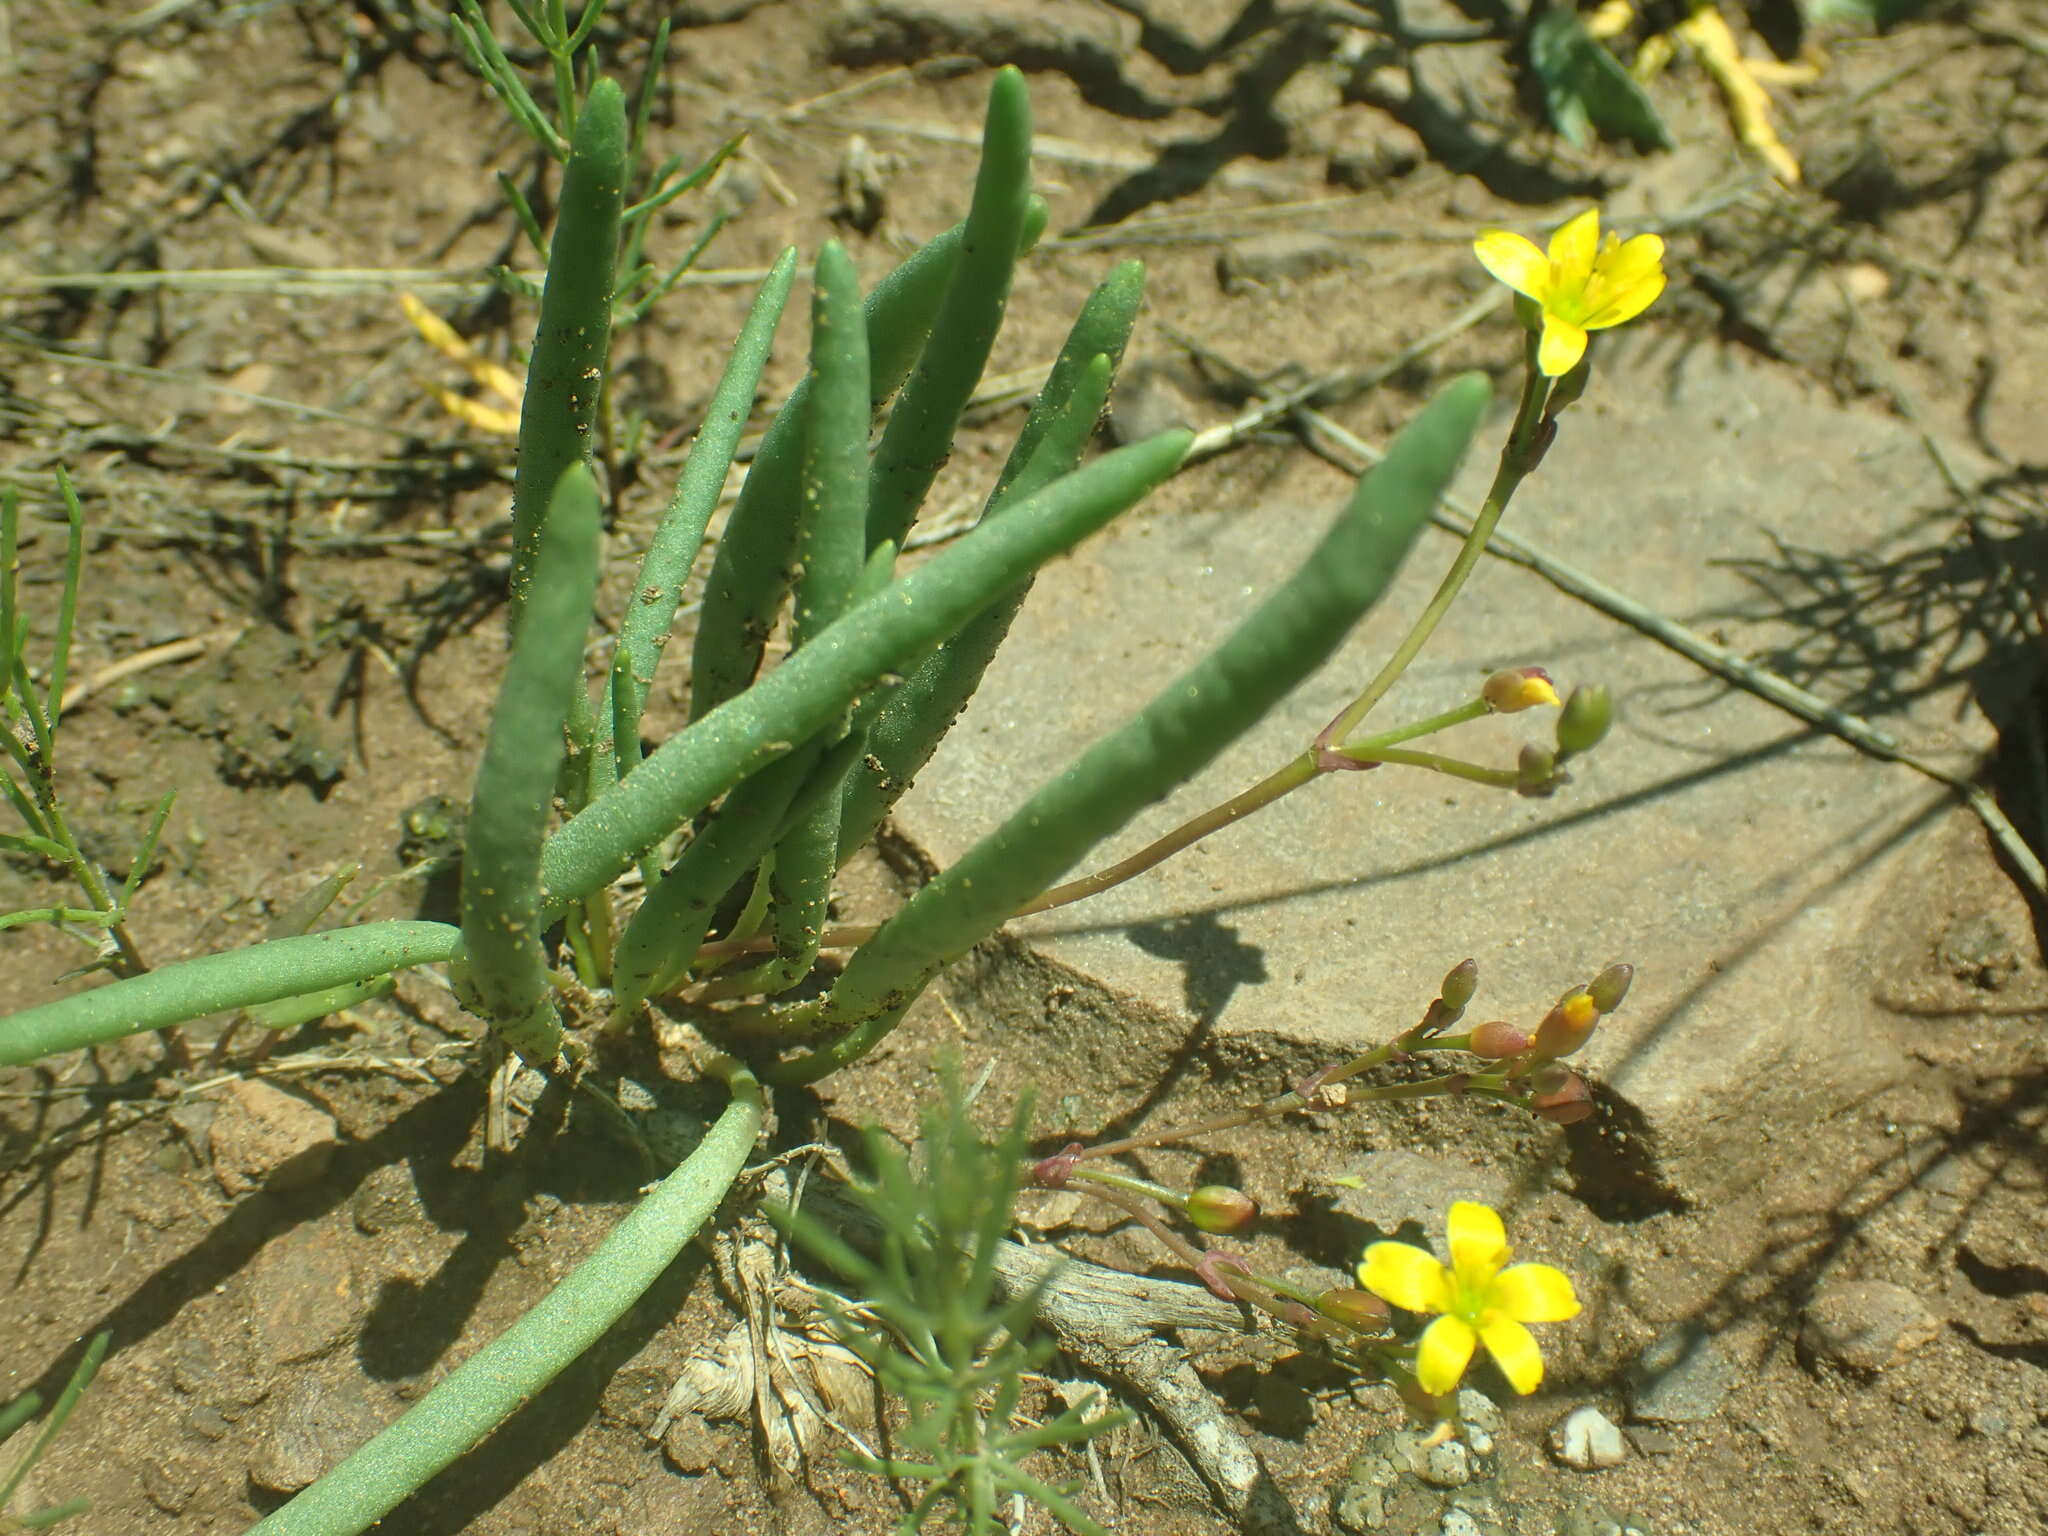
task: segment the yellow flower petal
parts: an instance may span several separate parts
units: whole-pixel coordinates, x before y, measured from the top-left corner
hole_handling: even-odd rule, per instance
[[[1611,252],[1603,255],[1598,267],[1599,275],[1608,283],[1618,287],[1626,287],[1660,271],[1665,248],[1662,238],[1655,234],[1641,234],[1621,243]]]
[[[1477,1340],[1474,1329],[1459,1317],[1447,1315],[1435,1320],[1422,1334],[1417,1346],[1416,1375],[1421,1388],[1432,1396],[1445,1396],[1456,1388],[1471,1360]]]
[[[1597,208],[1591,208],[1563,224],[1552,236],[1548,248],[1548,256],[1559,279],[1568,280],[1571,275],[1582,276],[1591,270],[1599,248],[1599,217]]]
[[[1507,1268],[1496,1277],[1490,1292],[1490,1300],[1499,1311],[1517,1322],[1553,1322],[1567,1320],[1580,1314],[1581,1306],[1569,1277],[1554,1267],[1538,1263],[1522,1263]]]
[[[1538,1346],[1529,1331],[1518,1322],[1497,1313],[1488,1313],[1480,1322],[1478,1333],[1487,1350],[1515,1390],[1525,1395],[1533,1391],[1543,1380],[1544,1366]]]
[[[1508,1245],[1502,1219],[1489,1207],[1471,1201],[1460,1201],[1453,1204],[1448,1214],[1448,1239],[1453,1269],[1461,1286],[1490,1280],[1508,1256]]]
[[[1585,353],[1587,342],[1586,330],[1581,326],[1572,323],[1546,310],[1538,350],[1538,368],[1547,377],[1561,377],[1577,365]]]
[[[1407,1243],[1379,1242],[1369,1245],[1356,1272],[1360,1285],[1396,1306],[1412,1312],[1444,1312],[1451,1304],[1450,1276],[1432,1254]]]
[[[1666,279],[1660,269],[1625,286],[1601,288],[1595,305],[1581,322],[1585,329],[1600,329],[1624,323],[1642,313],[1664,290]]]
[[[1550,265],[1542,250],[1519,234],[1499,229],[1487,229],[1474,241],[1474,253],[1491,275],[1515,291],[1540,301],[1550,279]]]

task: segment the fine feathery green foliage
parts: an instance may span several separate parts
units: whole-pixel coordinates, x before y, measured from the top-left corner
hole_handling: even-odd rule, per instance
[[[110,1332],[100,1332],[89,1341],[64,1388],[24,1453],[9,1470],[0,1474],[0,1531],[47,1529],[89,1510],[89,1502],[79,1497],[9,1517],[7,1510],[20,1488],[63,1429],[98,1370],[113,1338]],[[4,1441],[33,1419],[42,1406],[37,1393],[29,1392],[0,1407],[0,1441]]]
[[[156,860],[157,848],[176,798],[171,790],[158,801],[118,888],[85,850],[59,794],[58,747],[84,561],[83,512],[69,477],[61,469],[56,478],[67,521],[61,592],[40,682],[32,665],[30,622],[19,601],[20,496],[17,486],[0,487],[0,792],[22,826],[18,833],[0,833],[0,849],[43,859],[67,874],[84,895],[85,905],[65,903],[0,913],[0,931],[32,923],[50,923],[79,936],[94,949],[88,969],[133,976],[146,969],[127,927],[128,913],[143,879]]]
[[[770,1208],[799,1244],[850,1282],[859,1305],[823,1303],[836,1331],[905,1413],[885,1456],[845,1452],[847,1462],[900,1483],[920,1484],[897,1531],[909,1536],[944,1510],[971,1536],[1002,1530],[1011,1497],[1021,1493],[1082,1534],[1103,1530],[1070,1500],[1071,1489],[1053,1486],[1025,1469],[1032,1454],[1047,1447],[1079,1444],[1128,1420],[1121,1409],[1091,1415],[1070,1404],[1048,1419],[1022,1423],[1019,1413],[1026,1375],[1044,1368],[1053,1346],[1036,1332],[1035,1308],[1052,1271],[1006,1295],[996,1267],[1026,1163],[1030,1101],[1021,1102],[994,1144],[983,1142],[949,1069],[936,1102],[925,1112],[915,1161],[878,1128],[865,1133],[873,1181],[852,1187],[852,1201],[866,1219],[855,1237],[802,1209]]]

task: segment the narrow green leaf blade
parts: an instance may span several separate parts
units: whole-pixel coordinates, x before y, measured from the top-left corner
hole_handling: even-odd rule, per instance
[[[673,494],[644,556],[632,599],[622,617],[609,683],[608,736],[621,773],[638,761],[640,722],[685,584],[696,559],[750,411],[775,331],[793,284],[797,260],[794,248],[783,251],[753,304],[690,449]]]
[[[1364,480],[1346,513],[1290,580],[1202,662],[1020,807],[1003,825],[919,891],[879,934],[851,958],[819,1020],[848,1030],[839,1042],[768,1073],[777,1082],[809,1082],[849,1064],[882,1039],[939,968],[993,932],[1014,911],[1053,883],[1099,841],[1202,767],[1326,658],[1384,590],[1465,451],[1490,396],[1485,379],[1470,374],[1449,385],[1397,439],[1384,462]]]
[[[1030,191],[1031,131],[1028,92],[1021,72],[1007,65],[994,76],[985,121],[981,160],[958,265],[920,360],[887,424],[872,469],[868,545],[902,541],[939,470],[949,457],[961,414],[983,370],[1001,324],[1026,222]]]
[[[528,1060],[552,1061],[558,1041],[540,941],[539,867],[575,694],[584,689],[583,654],[597,579],[602,507],[590,470],[577,463],[562,476],[537,546],[534,579],[517,627],[474,788],[466,834],[461,905],[465,952],[463,984],[485,1018]]]
[[[697,721],[741,692],[755,676],[778,609],[786,595],[796,533],[796,502],[801,471],[803,434],[812,382],[808,377],[794,391],[761,440],[744,485],[727,518],[708,579],[691,662],[691,719]],[[870,293],[865,306],[874,405],[878,405],[901,386],[933,321],[959,254],[963,227],[955,226],[916,251]]]
[[[1008,587],[1136,502],[1174,471],[1187,449],[1189,434],[1173,433],[1108,454],[1017,507],[1012,515],[987,522],[850,613],[752,687],[655,751],[634,774],[599,797],[551,838],[541,861],[546,904],[551,909],[600,889],[732,785],[815,735],[882,677],[951,634]]]
[[[522,410],[513,499],[513,561],[510,590],[514,623],[529,594],[543,524],[563,474],[588,456],[607,363],[624,181],[626,124],[623,94],[616,82],[601,79],[592,90],[578,123],[563,179],[562,198],[548,264]]]

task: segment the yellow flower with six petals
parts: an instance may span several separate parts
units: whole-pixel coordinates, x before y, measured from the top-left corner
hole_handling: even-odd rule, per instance
[[[1543,1360],[1526,1323],[1564,1321],[1582,1310],[1569,1277],[1554,1267],[1539,1263],[1505,1264],[1511,1253],[1500,1216],[1485,1205],[1460,1200],[1452,1205],[1448,1217],[1449,1267],[1421,1248],[1389,1240],[1369,1245],[1356,1273],[1362,1286],[1408,1312],[1442,1314],[1425,1329],[1417,1345],[1416,1376],[1421,1389],[1437,1398],[1454,1391],[1481,1342],[1518,1393],[1531,1393],[1543,1378]]]
[[[1598,209],[1590,209],[1563,224],[1551,237],[1547,253],[1523,236],[1501,229],[1485,229],[1474,243],[1475,255],[1493,276],[1540,307],[1543,316],[1537,363],[1542,374],[1556,378],[1569,372],[1585,354],[1588,331],[1615,326],[1640,315],[1666,286],[1661,263],[1665,244],[1657,234],[1642,234],[1623,242],[1613,231],[1600,240]]]

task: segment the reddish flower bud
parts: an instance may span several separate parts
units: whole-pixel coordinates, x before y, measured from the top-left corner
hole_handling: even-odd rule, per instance
[[[1529,1038],[1520,1030],[1506,1021],[1490,1021],[1479,1026],[1472,1032],[1469,1049],[1476,1055],[1486,1059],[1501,1060],[1519,1056],[1529,1048]]]
[[[1537,1067],[1529,1073],[1527,1081],[1532,1091],[1539,1094],[1554,1092],[1566,1083],[1575,1079],[1576,1075],[1572,1070],[1556,1062],[1548,1062]]]
[[[1576,687],[1564,704],[1556,725],[1556,736],[1559,752],[1568,755],[1588,751],[1604,739],[1612,724],[1613,704],[1611,693],[1604,685],[1593,684]]]
[[[1545,797],[1554,792],[1561,782],[1556,753],[1531,743],[1523,745],[1518,756],[1516,790],[1522,795],[1532,797]]]
[[[1455,965],[1445,976],[1440,987],[1440,998],[1446,1009],[1455,1015],[1468,1005],[1476,991],[1478,976],[1476,959],[1468,958]]]
[[[1258,1209],[1255,1201],[1241,1191],[1221,1184],[1197,1188],[1187,1199],[1186,1210],[1190,1220],[1201,1231],[1219,1234],[1234,1233],[1247,1227],[1257,1217]]]
[[[1031,1181],[1041,1187],[1051,1189],[1064,1189],[1084,1150],[1084,1143],[1071,1142],[1059,1153],[1041,1160],[1033,1166]]]
[[[1633,979],[1633,967],[1627,964],[1615,964],[1604,969],[1588,984],[1587,993],[1601,1013],[1606,1014],[1616,1011],[1626,997]]]
[[[1558,707],[1560,699],[1547,672],[1536,666],[1500,670],[1490,675],[1482,686],[1481,697],[1494,713],[1514,713],[1538,706]]]
[[[1532,1044],[1541,1055],[1553,1058],[1571,1055],[1583,1045],[1598,1023],[1600,1012],[1587,992],[1579,990],[1569,994],[1545,1016],[1532,1038]]]
[[[1533,1093],[1529,1106],[1535,1115],[1557,1124],[1570,1124],[1590,1117],[1596,1109],[1591,1092],[1585,1082],[1574,1073],[1567,1073],[1565,1081],[1554,1090]]]
[[[1335,1288],[1320,1294],[1316,1300],[1317,1310],[1330,1319],[1361,1333],[1376,1334],[1385,1332],[1390,1319],[1390,1306],[1382,1298],[1361,1289]]]

